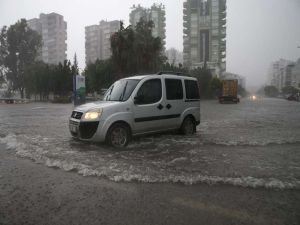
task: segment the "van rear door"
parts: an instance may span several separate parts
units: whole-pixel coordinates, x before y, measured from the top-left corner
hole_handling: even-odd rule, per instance
[[[165,111],[164,109],[165,117],[166,118],[164,121],[165,125],[168,129],[179,128],[181,124],[180,117],[182,113],[184,110],[184,101],[183,86],[182,79],[180,78],[166,78],[164,79],[165,91],[164,95],[165,101]]]

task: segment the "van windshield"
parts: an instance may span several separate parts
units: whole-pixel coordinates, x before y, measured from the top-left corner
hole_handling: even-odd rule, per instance
[[[107,91],[104,97],[104,100],[107,101],[125,101],[129,98],[136,86],[139,82],[141,80],[133,79],[123,79],[115,82]]]

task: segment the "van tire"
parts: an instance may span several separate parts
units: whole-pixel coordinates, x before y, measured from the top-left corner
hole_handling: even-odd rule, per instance
[[[124,123],[114,123],[109,129],[106,136],[106,143],[116,148],[125,148],[128,144],[131,138],[131,133],[130,129],[128,125]]]
[[[180,129],[180,132],[184,135],[191,135],[195,133],[196,129],[196,123],[194,119],[190,116],[186,117],[183,121]]]

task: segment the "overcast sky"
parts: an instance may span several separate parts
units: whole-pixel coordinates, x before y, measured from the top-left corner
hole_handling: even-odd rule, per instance
[[[300,38],[300,0],[227,0],[227,71],[245,76],[248,87],[261,85],[265,82],[268,70],[271,62],[283,58],[291,60],[297,60],[300,56]],[[84,27],[89,25],[98,24],[100,20],[122,20],[128,25],[130,9],[133,4],[140,4],[143,6],[148,7],[155,3],[163,3],[166,8],[166,48],[174,47],[181,51],[183,48],[183,33],[182,18],[183,4],[184,0],[84,0],[0,0],[0,27],[5,25],[9,26],[22,18],[30,19],[39,17],[39,13],[48,13],[55,12],[63,15],[68,27],[67,29],[68,35],[67,43],[68,45],[68,58],[72,60],[75,52],[77,53],[80,68],[84,68],[85,64],[84,35]]]

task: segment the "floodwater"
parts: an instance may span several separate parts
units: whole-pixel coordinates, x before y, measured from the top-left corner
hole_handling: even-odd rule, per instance
[[[214,184],[218,183],[248,187],[256,187],[286,189],[300,189],[300,103],[287,101],[283,99],[266,99],[262,98],[255,101],[244,99],[238,104],[220,104],[216,101],[201,101],[201,123],[197,128],[197,134],[188,137],[172,133],[140,137],[134,139],[125,150],[117,150],[102,144],[94,144],[77,141],[72,138],[68,130],[68,119],[73,108],[71,104],[65,105],[36,103],[8,105],[0,103],[0,151],[6,151],[31,160],[49,167],[59,168],[68,171],[74,171],[84,176],[97,176],[114,181],[141,182],[177,182],[187,184],[205,183]]]

